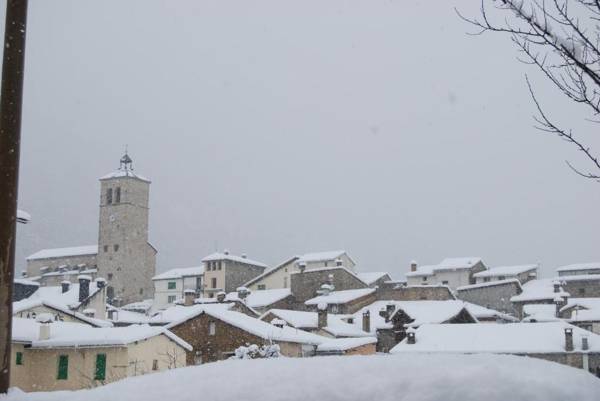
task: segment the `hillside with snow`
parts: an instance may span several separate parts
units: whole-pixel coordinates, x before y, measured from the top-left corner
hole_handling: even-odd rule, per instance
[[[581,370],[535,359],[513,356],[485,355],[430,354],[426,355],[388,355],[303,358],[298,359],[230,360],[193,367],[184,368],[132,378],[94,389],[70,392],[26,393],[14,389],[5,397],[0,397],[0,401],[95,401],[116,400],[139,401],[163,401],[167,400],[188,401],[206,400],[273,401],[339,400],[350,401],[376,400],[381,401],[521,401],[597,401],[600,395],[600,380]]]

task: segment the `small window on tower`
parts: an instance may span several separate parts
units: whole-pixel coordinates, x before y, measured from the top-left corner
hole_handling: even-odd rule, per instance
[[[115,203],[120,203],[121,199],[121,188],[119,187],[118,186],[115,190]]]
[[[112,204],[113,200],[113,192],[112,188],[108,188],[106,192],[106,203],[108,204]]]
[[[114,244],[113,247],[113,248],[116,253],[119,249],[119,245],[118,244]]]
[[[104,245],[103,248],[104,252],[108,252],[108,245]]]
[[[108,276],[108,280],[112,280],[113,276],[113,274],[112,273],[108,273],[107,276]]]

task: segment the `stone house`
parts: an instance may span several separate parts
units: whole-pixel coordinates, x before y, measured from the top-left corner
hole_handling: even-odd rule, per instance
[[[565,306],[560,309],[560,317],[572,324],[581,328],[592,332],[596,334],[600,334],[600,298],[570,298]]]
[[[154,293],[153,310],[160,310],[174,305],[176,301],[184,298],[184,290],[191,289],[195,291],[198,297],[202,294],[203,282],[204,266],[194,267],[172,269],[157,275],[152,278],[154,286]]]
[[[390,352],[396,354],[415,353],[452,353],[471,354],[484,353],[517,355],[543,359],[586,370],[600,377],[600,336],[563,322],[550,322],[546,323],[519,323],[498,325],[484,324],[453,325],[445,324],[426,324],[410,332],[408,337],[393,348]]]
[[[31,255],[26,258],[27,266],[24,276],[31,280],[35,280],[39,282],[43,285],[55,285],[59,282],[66,279],[75,282],[78,274],[96,275],[97,271],[97,261],[98,245],[83,246],[63,248],[45,249],[39,251]]]
[[[462,257],[460,258],[446,258],[437,265],[418,266],[415,262],[411,263],[410,271],[406,273],[407,283],[409,286],[439,284],[446,285],[453,290],[461,286],[475,284],[475,274],[486,270],[487,269],[480,257]]]
[[[523,284],[530,280],[537,278],[539,264],[528,264],[526,265],[506,266],[490,268],[490,269],[482,271],[473,275],[476,281],[476,284],[480,284],[489,282],[509,280],[510,279],[516,279],[522,284]]]
[[[371,288],[366,288],[350,290],[334,291],[329,291],[330,285],[325,283],[320,292],[321,294],[304,302],[306,308],[310,311],[316,311],[321,305],[325,305],[329,313],[336,314],[352,314],[367,305],[369,305],[376,301],[375,289]]]
[[[595,298],[600,297],[600,274],[589,274],[585,275],[581,274],[576,274],[578,275],[560,276],[555,279],[560,280],[563,289],[573,297],[580,298]]]
[[[38,391],[74,390],[94,387],[130,377],[158,371],[186,366],[185,357],[191,346],[164,328],[137,325],[123,328],[94,328],[88,325],[53,321],[52,316],[39,315],[37,320],[14,318],[13,325],[10,387],[17,387],[26,392]]]
[[[448,300],[455,300],[456,298],[448,286],[444,285],[424,285],[408,286],[404,283],[392,282],[386,282],[377,288],[376,295],[378,300],[412,301],[421,300],[435,300],[439,301]]]
[[[511,297],[510,300],[513,305],[514,311],[517,318],[522,319],[525,317],[523,309],[525,305],[540,304],[549,304],[556,305],[560,308],[566,304],[567,300],[570,296],[569,292],[565,291],[561,285],[560,281],[553,279],[535,279],[537,280],[532,280],[522,285],[522,293]]]
[[[214,298],[218,292],[222,292],[229,293],[237,290],[250,280],[262,274],[268,266],[263,263],[249,259],[244,255],[238,256],[230,254],[226,249],[223,253],[214,253],[203,258],[204,274],[203,297]]]
[[[247,306],[257,313],[261,314],[271,309],[294,309],[296,302],[289,288],[251,291],[244,287],[240,287],[237,291],[226,294],[224,302],[232,302],[237,301]]]
[[[13,284],[12,301],[15,302],[25,299],[29,297],[38,290],[40,286],[39,282],[26,279],[13,278]]]
[[[259,290],[285,288],[291,287],[291,274],[302,271],[338,266],[344,266],[349,270],[353,272],[355,267],[355,263],[351,257],[343,249],[338,251],[330,251],[309,253],[299,256],[295,256],[290,258],[273,268],[256,277],[243,285],[253,291]]]
[[[187,353],[187,365],[206,363],[230,358],[238,347],[252,344],[261,345],[275,344],[279,345],[281,354],[288,357],[302,357],[314,355],[317,346],[327,340],[323,337],[286,326],[279,327],[251,317],[242,313],[228,310],[219,304],[205,304],[195,310],[195,313],[189,315],[166,326],[171,331],[191,344],[194,350]]]
[[[371,288],[378,288],[386,283],[390,282],[393,280],[387,272],[360,272],[356,275]]]
[[[369,289],[370,287],[353,272],[344,266],[340,265],[330,267],[315,268],[311,270],[302,270],[291,274],[291,291],[298,304],[298,308],[302,308],[302,304],[306,301],[316,296],[321,289],[323,284],[328,284],[338,291],[357,289]]]
[[[496,324],[513,323],[519,322],[519,319],[518,319],[512,315],[508,314],[492,309],[488,308],[469,302],[465,302],[465,306],[471,315],[476,318],[479,323],[492,323]]]
[[[563,276],[586,275],[596,274],[600,274],[600,263],[594,262],[588,263],[581,263],[568,265],[557,268],[556,271],[559,277]]]
[[[459,287],[456,290],[456,295],[459,299],[489,308],[497,310],[503,313],[515,315],[514,305],[511,301],[512,297],[522,294],[523,290],[520,281],[514,278],[496,281],[484,282],[477,284]]]
[[[430,323],[438,324],[445,323],[474,323],[478,320],[470,313],[465,303],[461,301],[377,301],[361,309],[352,316],[352,323],[363,330],[376,336],[378,341],[376,347],[378,352],[389,352],[391,348],[397,344],[405,338],[407,328]]]

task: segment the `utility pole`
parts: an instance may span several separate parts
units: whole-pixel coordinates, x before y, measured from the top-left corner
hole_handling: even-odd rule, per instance
[[[22,103],[27,10],[28,0],[7,0],[4,47],[0,96],[0,365],[0,394],[7,392],[10,382],[11,346],[12,312],[12,291],[14,271],[19,162]]]

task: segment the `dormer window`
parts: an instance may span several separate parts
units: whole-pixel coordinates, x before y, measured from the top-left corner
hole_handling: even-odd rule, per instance
[[[108,204],[112,204],[113,202],[113,190],[112,188],[108,188],[106,191],[106,203]]]
[[[115,203],[120,203],[121,199],[121,188],[119,187],[118,186],[115,190]]]

